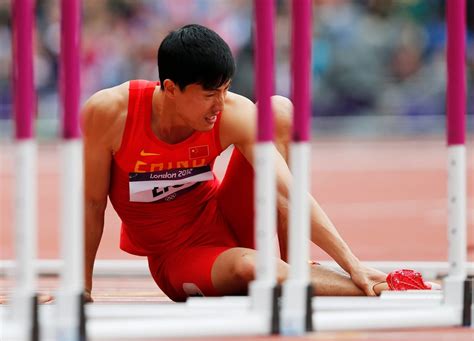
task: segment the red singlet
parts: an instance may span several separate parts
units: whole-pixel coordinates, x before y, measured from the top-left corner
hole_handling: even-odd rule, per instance
[[[217,190],[218,183],[212,171],[213,162],[222,150],[219,139],[220,114],[213,129],[207,132],[196,132],[183,142],[171,145],[162,141],[155,136],[151,128],[151,101],[157,82],[130,81],[128,116],[120,149],[114,154],[110,192],[110,200],[122,221],[121,248],[125,251],[133,254],[145,256],[153,254],[163,254],[178,247],[184,242],[194,238],[199,232],[197,222],[201,222],[204,207]]]

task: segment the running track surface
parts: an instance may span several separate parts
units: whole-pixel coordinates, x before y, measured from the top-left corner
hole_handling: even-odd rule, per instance
[[[446,149],[442,138],[425,140],[348,141],[340,140],[313,142],[311,191],[358,257],[363,260],[425,260],[430,261],[447,259],[446,216]],[[56,145],[41,145],[39,155],[39,258],[58,258],[59,184],[59,165],[58,149]],[[14,169],[11,146],[1,145],[0,150],[0,218],[0,259],[12,258],[14,254],[12,223],[13,219],[13,195]],[[120,223],[110,203],[107,208],[104,235],[98,253],[98,259],[138,259],[119,250],[118,246]],[[474,260],[474,237],[472,232],[474,225],[474,162],[472,150],[468,152],[468,211],[469,257]],[[325,254],[313,247],[313,256],[318,259],[329,259]],[[219,177],[223,174],[222,165],[217,164],[216,171]]]
[[[443,138],[412,140],[395,139],[385,140],[362,140],[352,141],[340,139],[313,142],[312,155],[311,191],[355,253],[362,260],[428,261],[447,260],[446,218],[446,150]],[[59,156],[57,144],[41,144],[39,154],[39,258],[58,258]],[[164,302],[169,301],[158,290],[150,278],[102,277],[94,281],[94,296],[97,304],[104,302]],[[440,340],[474,340],[472,329],[445,328],[402,331],[317,333],[298,339],[307,340]],[[13,192],[14,166],[12,146],[0,145],[0,238],[0,259],[12,259],[14,254],[12,223],[13,217]],[[104,235],[97,257],[103,259],[138,259],[119,250],[118,246],[120,223],[110,204],[107,209]],[[473,153],[468,150],[468,251],[470,260],[474,260],[474,185],[474,166]],[[41,277],[39,285],[43,293],[52,293],[57,286],[57,278]],[[0,296],[5,297],[11,290],[11,280],[0,278]],[[312,254],[315,259],[330,259],[314,246]],[[225,166],[225,160],[216,164],[216,172],[221,178]],[[222,340],[242,340],[242,338],[218,338]],[[244,338],[250,340],[270,339],[263,338]],[[270,337],[277,340],[282,337]],[[467,144],[472,148],[473,142]]]

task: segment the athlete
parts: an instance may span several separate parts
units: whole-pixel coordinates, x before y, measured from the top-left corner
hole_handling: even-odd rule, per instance
[[[213,30],[197,25],[187,25],[169,34],[160,45],[158,52],[159,81],[134,80],[96,93],[86,103],[82,111],[85,159],[85,287],[87,299],[91,301],[93,265],[104,227],[104,213],[108,197],[122,221],[120,247],[128,253],[147,257],[151,274],[159,287],[174,301],[184,301],[190,294],[208,296],[246,294],[248,283],[255,277],[255,253],[253,235],[253,149],[256,133],[256,105],[246,98],[229,91],[235,69],[233,57],[227,44]],[[386,274],[365,266],[356,258],[314,198],[310,197],[312,241],[329,254],[348,274],[343,274],[314,263],[310,265],[316,295],[376,295],[387,288]],[[278,234],[282,259],[276,259],[279,283],[286,278],[288,270],[286,261],[287,249],[288,188],[292,179],[286,162],[292,106],[288,99],[276,96],[271,99],[276,121],[277,140],[275,146],[277,181]],[[215,158],[230,145],[235,146],[224,180],[220,184],[212,170]]]

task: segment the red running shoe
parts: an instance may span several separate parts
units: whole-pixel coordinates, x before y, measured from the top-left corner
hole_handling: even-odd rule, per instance
[[[424,281],[422,276],[419,272],[412,270],[404,269],[396,270],[388,274],[386,281],[390,289],[395,291],[416,290],[429,290],[434,289],[432,283],[428,283]]]

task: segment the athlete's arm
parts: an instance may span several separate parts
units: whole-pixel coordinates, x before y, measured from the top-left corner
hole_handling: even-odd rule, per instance
[[[326,252],[345,270],[349,273],[356,284],[368,294],[373,294],[373,284],[384,279],[384,275],[372,269],[363,266],[350,249],[326,214],[314,198],[308,193],[310,205],[311,240]],[[254,165],[253,150],[256,133],[256,106],[249,100],[239,96],[235,99],[237,103],[232,103],[234,99],[229,99],[232,104],[230,108],[238,108],[221,118],[221,140],[224,147],[233,143],[243,154],[250,163]],[[288,194],[292,179],[289,168],[281,154],[275,149],[277,188],[277,202],[278,214],[284,221],[288,221],[289,211],[289,205]],[[280,224],[278,234],[280,241],[281,254],[285,260],[287,252],[287,224]]]
[[[96,255],[102,236],[104,225],[104,218],[110,181],[110,172],[114,140],[116,133],[116,122],[117,112],[120,108],[120,100],[114,90],[108,89],[94,94],[85,104],[81,113],[83,131],[84,151],[84,170],[85,198],[84,204],[85,214],[85,274],[85,291],[86,299],[91,300],[90,294],[92,289],[92,275]]]
[[[230,112],[225,112],[221,119],[221,127],[220,129],[221,143],[224,148],[231,144],[235,145],[252,165],[254,165],[254,147],[256,139],[256,113],[256,105],[245,97],[230,93],[225,103],[229,103]],[[278,236],[281,258],[287,261],[287,230],[288,210],[288,190],[291,179],[291,174],[285,161],[282,155],[274,148],[277,179],[277,212],[279,220],[278,229]]]

